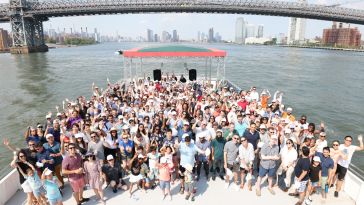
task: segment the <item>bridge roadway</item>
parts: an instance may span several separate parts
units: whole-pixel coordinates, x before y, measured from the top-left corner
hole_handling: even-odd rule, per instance
[[[339,7],[333,7],[322,5],[281,1],[261,0],[169,0],[37,0],[28,0],[23,11],[25,17],[34,17],[46,19],[53,17],[113,14],[140,13],[158,13],[175,12],[180,13],[184,12],[189,13],[215,13],[238,14],[251,14],[275,16],[295,17],[351,23],[358,24],[364,24],[364,10],[354,9]],[[0,4],[0,22],[8,22],[12,14],[9,8],[9,4]]]

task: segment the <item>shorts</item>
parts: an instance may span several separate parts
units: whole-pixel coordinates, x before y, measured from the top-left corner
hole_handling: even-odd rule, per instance
[[[343,181],[345,177],[347,172],[347,168],[344,167],[339,164],[337,164],[336,174],[338,174],[338,180]]]
[[[250,169],[246,169],[242,167],[240,167],[240,171],[246,174],[250,172]],[[254,169],[252,165],[251,171],[252,170]]]
[[[72,188],[73,192],[78,192],[82,191],[85,185],[84,178],[80,178],[78,179],[70,179],[70,184]]]
[[[141,174],[137,175],[135,175],[131,174],[130,177],[129,181],[132,183],[134,183],[138,182],[143,179],[143,176]]]
[[[321,187],[324,191],[325,187],[325,186],[328,182],[326,181],[328,181],[328,177],[327,176],[325,177],[321,177]]]
[[[307,182],[309,181],[302,181],[298,182],[297,180],[299,179],[296,177],[295,178],[295,182],[294,186],[299,193],[301,193],[305,192],[307,186]]]
[[[227,163],[227,168],[231,170],[233,172],[238,172],[240,168],[240,165],[237,163],[232,164],[234,165],[228,164]]]
[[[276,168],[266,169],[261,166],[260,165],[259,172],[259,176],[262,177],[264,177],[268,172],[268,177],[272,177],[275,176],[276,170]]]
[[[45,195],[46,193],[46,191],[42,185],[40,188],[33,190],[33,193],[36,198],[40,197],[41,195]]]
[[[167,189],[170,190],[170,181],[166,181],[160,180],[160,188],[163,190]]]
[[[52,205],[57,205],[58,202],[62,202],[62,197],[58,197],[60,198],[52,199],[48,199],[49,204]]]
[[[150,180],[157,179],[158,177],[158,169],[156,168],[151,168],[149,174],[148,172],[148,176]]]
[[[312,187],[318,187],[319,186],[319,182],[318,181],[314,182],[310,181]]]
[[[180,171],[179,175],[180,179],[184,179],[184,175],[183,174],[186,170],[181,164],[179,167],[179,173]]]
[[[32,193],[33,191],[28,181],[25,181],[22,185],[21,183],[21,187],[22,187],[24,192],[27,193]]]

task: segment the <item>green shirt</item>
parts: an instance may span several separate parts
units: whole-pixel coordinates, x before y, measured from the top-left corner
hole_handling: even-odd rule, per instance
[[[224,150],[224,146],[226,142],[227,141],[223,138],[220,140],[214,139],[211,144],[214,150],[214,159],[216,160],[223,159]]]
[[[223,136],[226,141],[230,141],[235,134],[238,135],[239,135],[237,130],[235,129],[233,130],[232,135],[229,136],[230,132],[231,134],[230,129],[227,129],[224,134]]]

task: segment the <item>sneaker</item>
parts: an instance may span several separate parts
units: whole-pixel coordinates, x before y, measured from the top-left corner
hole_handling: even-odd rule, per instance
[[[304,203],[307,205],[310,205],[311,203],[312,202],[308,199],[305,199]]]
[[[229,183],[225,183],[224,188],[227,189],[228,189],[229,185]]]
[[[169,195],[170,201],[172,201],[172,195]]]
[[[181,187],[180,190],[179,194],[180,192],[180,194],[184,194],[184,187]]]
[[[256,190],[256,195],[260,197],[261,195],[261,191],[257,189]]]
[[[220,179],[222,180],[226,180],[224,178],[224,176],[220,175]]]
[[[106,201],[102,199],[101,202],[102,205],[106,205]]]
[[[312,200],[311,196],[308,196],[307,200],[308,199],[311,203],[312,201]]]
[[[185,199],[188,200],[189,200],[190,195],[186,195]]]
[[[208,175],[206,175],[206,180],[209,181],[210,179]]]
[[[217,176],[212,176],[212,180],[215,181],[216,177]]]
[[[275,191],[271,188],[268,188],[269,192],[273,195],[275,195]]]
[[[339,195],[339,194],[336,190],[334,193],[335,198],[336,197],[340,196]]]
[[[86,202],[90,200],[89,198],[84,198],[81,200],[81,204],[82,203]]]
[[[191,199],[191,201],[195,201],[195,196],[192,196]]]
[[[167,195],[166,194],[164,195],[162,200],[166,200],[165,199]]]

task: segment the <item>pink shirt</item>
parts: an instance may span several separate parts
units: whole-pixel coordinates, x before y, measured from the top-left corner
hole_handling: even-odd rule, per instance
[[[62,163],[62,167],[63,169],[71,171],[72,170],[76,170],[83,167],[82,164],[82,158],[80,154],[76,153],[76,155],[74,156],[67,155],[63,160]],[[70,180],[75,180],[79,179],[83,177],[83,174],[69,174],[68,176]]]
[[[173,168],[173,164],[169,163],[170,164],[158,164],[157,166],[159,170],[159,179],[163,181],[170,181],[171,179],[170,172]]]

